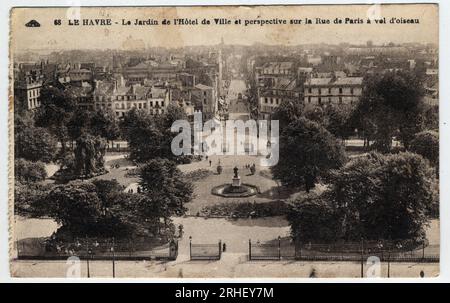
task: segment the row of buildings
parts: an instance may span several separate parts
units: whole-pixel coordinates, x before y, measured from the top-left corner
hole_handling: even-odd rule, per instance
[[[313,106],[342,105],[354,105],[359,99],[362,94],[363,77],[349,76],[342,72],[316,72],[313,67],[303,67],[293,68],[293,62],[268,62],[261,67],[256,69],[255,80],[257,87],[258,111],[260,119],[270,119],[273,112],[282,102],[292,102],[306,104]]]
[[[248,58],[246,63],[250,78],[250,82],[256,87],[257,97],[257,110],[259,119],[270,119],[273,112],[282,102],[292,102],[315,106],[346,106],[351,107],[356,105],[363,93],[363,82],[364,76],[372,74],[380,74],[391,71],[414,71],[424,78],[425,101],[431,105],[437,105],[438,99],[438,84],[437,53],[435,48],[422,48],[417,46],[411,47],[390,45],[382,46],[374,46],[369,44],[366,46],[337,48],[332,51],[320,49],[312,50],[304,50],[300,53],[291,54],[273,53],[262,56],[255,55]]]
[[[41,90],[46,85],[59,87],[70,92],[76,99],[78,106],[90,110],[111,110],[117,118],[123,117],[126,112],[132,108],[144,110],[151,114],[163,114],[170,104],[182,107],[188,116],[192,116],[195,111],[201,111],[205,119],[214,118],[217,114],[222,82],[221,77],[222,60],[220,51],[217,52],[209,52],[203,56],[197,56],[195,60],[171,56],[162,58],[144,58],[126,57],[116,53],[112,57],[112,64],[108,66],[99,66],[92,62],[84,63],[51,63],[44,61],[37,63],[15,63],[14,68],[14,91],[15,105],[18,110],[34,110],[41,105]]]

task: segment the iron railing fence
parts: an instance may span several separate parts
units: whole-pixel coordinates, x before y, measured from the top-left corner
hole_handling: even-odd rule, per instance
[[[378,257],[380,261],[405,262],[439,262],[439,245],[429,245],[427,241],[418,244],[408,243],[404,241],[366,241],[347,243],[333,243],[329,244],[319,243],[295,243],[287,239],[280,239],[266,243],[253,242],[249,239],[249,260],[294,260],[317,261],[357,261],[366,260],[370,257]]]
[[[81,238],[71,242],[55,241],[49,238],[36,238],[32,239],[24,239],[16,242],[17,254],[18,259],[65,259],[74,256],[84,259],[111,260],[109,259],[138,260],[164,259],[175,260],[178,254],[178,242],[174,240],[168,243],[160,244],[151,243],[151,241],[136,240],[134,241],[117,241],[113,239],[109,239]]]

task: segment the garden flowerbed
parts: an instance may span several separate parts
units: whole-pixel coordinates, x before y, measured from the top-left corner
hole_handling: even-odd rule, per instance
[[[254,218],[263,217],[280,216],[285,215],[288,207],[284,201],[279,200],[277,201],[268,202],[262,203],[240,202],[223,203],[210,206],[204,207],[198,215],[208,217],[220,217],[243,218]]]

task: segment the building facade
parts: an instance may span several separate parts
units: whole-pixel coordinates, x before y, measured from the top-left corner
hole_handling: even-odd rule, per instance
[[[326,105],[340,105],[344,104],[349,105],[353,105],[358,102],[362,94],[362,87],[363,77],[343,77],[341,78],[311,78],[306,81],[304,85],[304,104],[309,104],[321,106]]]

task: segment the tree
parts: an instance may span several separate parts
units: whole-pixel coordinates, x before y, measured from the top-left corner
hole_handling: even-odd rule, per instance
[[[339,221],[330,204],[323,196],[312,193],[306,196],[302,196],[291,202],[289,204],[287,215],[287,219],[291,227],[291,235],[296,241],[305,243],[310,242],[317,242],[319,243],[336,241],[339,237]]]
[[[153,116],[142,110],[133,109],[126,113],[121,123],[121,128],[125,138],[127,139],[130,150],[130,158],[138,162],[143,162],[158,157],[165,157],[167,154],[167,146],[163,143],[166,139],[157,124]]]
[[[170,216],[170,211],[166,204],[160,203],[159,197],[153,197],[143,194],[134,194],[119,192],[110,202],[111,206],[110,211],[116,219],[126,226],[134,234],[142,236],[148,236],[163,235],[162,230],[167,227],[172,227]],[[170,234],[164,233],[164,235],[170,237]]]
[[[72,235],[83,236],[88,235],[92,235],[96,233],[96,224],[101,215],[101,202],[97,195],[95,187],[92,183],[88,182],[75,181],[67,184],[57,186],[50,191],[46,198],[51,207],[51,211],[49,215],[53,218],[66,229],[70,231]]]
[[[428,131],[423,131],[416,134],[410,144],[410,151],[418,154],[429,160],[431,164],[438,170],[439,164],[439,136],[438,132],[430,130],[426,130]]]
[[[121,128],[124,135],[128,142],[130,150],[130,158],[138,162],[144,163],[149,160],[157,158],[164,158],[173,160],[179,162],[185,162],[191,157],[181,156],[175,156],[172,152],[171,147],[171,143],[176,134],[172,133],[170,129],[174,121],[187,118],[183,109],[176,106],[170,105],[167,109],[165,114],[157,116],[151,115],[144,111],[133,109],[127,113],[121,123]]]
[[[116,198],[115,196],[122,192],[124,188],[115,179],[111,180],[105,180],[97,179],[92,181],[96,189],[97,194],[101,202],[101,208],[103,213],[106,213],[111,206],[111,205]]]
[[[392,137],[397,134],[403,145],[407,148],[415,133],[420,132],[422,125],[422,118],[423,106],[422,97],[424,93],[422,85],[419,78],[412,73],[404,72],[390,72],[381,76],[377,75],[373,77],[365,79],[363,94],[356,110],[362,120],[369,120],[369,126],[374,125],[375,129],[374,134],[377,150],[384,152],[389,152],[392,144]],[[361,121],[360,125],[364,128],[368,124]]]
[[[161,116],[161,127],[165,130],[169,130],[170,132],[170,129],[173,123],[177,120],[186,120],[188,119],[187,115],[182,107],[174,105],[175,104],[169,104],[166,109],[165,113]]]
[[[51,189],[53,185],[45,184],[40,182],[36,183],[32,182],[23,182],[16,179],[14,186],[14,209],[15,213],[32,217],[48,216],[50,209],[48,206],[48,200],[46,200],[46,196]]]
[[[439,106],[432,106],[424,104],[423,119],[423,124],[424,122],[423,128],[425,129],[438,130],[439,128]]]
[[[278,120],[279,122],[279,127],[281,131],[291,123],[299,118],[303,115],[303,106],[298,102],[282,101],[278,107],[277,107],[272,115],[272,120]]]
[[[100,136],[104,138],[109,141],[115,140],[119,137],[120,133],[119,123],[118,123],[113,111],[108,109],[109,110],[98,110],[93,114],[91,118],[90,125],[91,125],[90,130],[93,135]]]
[[[51,162],[55,157],[57,150],[57,143],[54,137],[44,128],[38,127],[34,127],[32,120],[26,117],[16,116],[15,118],[14,133],[14,150],[16,158],[23,158],[32,161],[42,161],[46,163]]]
[[[46,128],[58,138],[58,140],[61,144],[61,151],[64,155],[66,151],[66,143],[68,139],[68,133],[67,124],[77,106],[75,96],[72,95],[69,90],[65,90],[61,88],[46,85],[41,90],[41,105],[36,112],[36,126]]]
[[[342,223],[344,239],[358,240],[362,237],[373,240],[386,239],[406,239],[420,241],[424,236],[424,228],[429,219],[429,215],[435,206],[437,199],[437,194],[434,190],[435,179],[432,170],[427,163],[421,156],[408,152],[384,155],[376,154],[370,154],[366,157],[355,158],[334,174],[331,188],[327,194]]]
[[[88,133],[91,133],[91,129],[92,125],[91,126],[92,113],[89,111],[84,109],[78,108],[72,114],[67,124],[67,128],[68,134],[71,140],[71,141],[75,141],[81,136]]]
[[[139,184],[143,189],[143,193],[154,201],[160,204],[159,208],[167,208],[170,214],[177,213],[183,213],[185,210],[183,205],[192,199],[193,189],[192,183],[186,180],[183,175],[174,162],[166,159],[157,158],[149,161],[140,168],[140,179]]]
[[[345,153],[342,145],[337,142],[336,138],[325,129],[316,123],[302,117],[293,122],[281,133],[280,138],[279,163],[272,168],[272,172],[275,178],[279,180],[284,184],[290,186],[297,186],[304,185],[307,192],[313,187],[318,177],[325,176],[330,169],[339,168],[345,161]]]
[[[54,177],[63,182],[80,178],[89,178],[106,173],[104,165],[104,157],[106,150],[106,144],[104,139],[86,133],[77,138],[75,150],[71,153],[66,153],[59,159],[60,169],[55,173]]]
[[[102,138],[93,136],[88,134],[84,134],[77,139],[76,143],[76,147],[74,152],[75,156],[75,169],[74,173],[78,176],[93,176],[105,172],[104,163],[104,158],[106,147],[104,140]]]
[[[47,177],[47,173],[43,162],[34,162],[19,158],[14,160],[14,166],[15,180],[22,182],[34,182],[43,181]]]
[[[324,124],[324,110],[321,108],[323,107],[313,106],[306,106],[304,110],[304,111],[303,115],[305,118],[320,124]]]
[[[346,107],[342,107],[328,106],[325,110],[324,116],[326,121],[325,126],[328,131],[336,137],[344,140],[348,138],[353,132],[350,122],[352,111]]]

